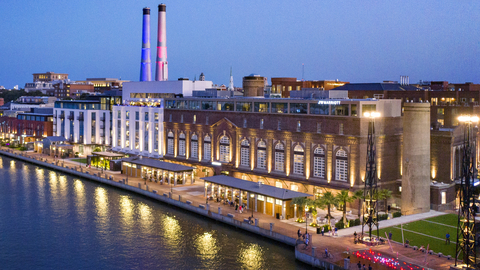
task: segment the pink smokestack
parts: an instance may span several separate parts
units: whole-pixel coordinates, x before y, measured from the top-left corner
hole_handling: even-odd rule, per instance
[[[168,81],[168,65],[167,58],[166,35],[166,5],[161,3],[158,7],[158,24],[157,47],[156,70],[155,81]]]

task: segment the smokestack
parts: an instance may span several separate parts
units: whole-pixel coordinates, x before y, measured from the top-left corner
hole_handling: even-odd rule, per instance
[[[167,58],[166,35],[166,5],[161,3],[158,7],[158,23],[157,46],[156,70],[155,81],[168,81],[168,65]]]
[[[140,81],[151,81],[151,60],[150,37],[150,9],[146,7],[143,10],[143,21],[142,44],[141,65],[140,76]]]

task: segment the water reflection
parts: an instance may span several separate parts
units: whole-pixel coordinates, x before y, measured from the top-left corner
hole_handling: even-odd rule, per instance
[[[97,214],[101,219],[102,217],[103,222],[106,222],[106,217],[108,210],[108,205],[107,192],[105,188],[101,187],[97,187],[95,190],[95,203]]]
[[[242,246],[242,247],[239,254],[238,261],[242,264],[244,269],[263,269],[264,267],[264,254],[263,249],[257,244],[253,244],[253,243],[248,245]]]
[[[65,198],[67,194],[67,180],[65,176],[62,176],[58,177],[58,180],[60,188],[59,192],[62,198]]]
[[[37,190],[37,192],[39,200],[39,205],[43,208],[45,204],[45,173],[43,169],[37,167],[36,169],[35,167],[35,175]]]
[[[51,171],[50,170],[49,177],[49,182],[51,194],[53,198],[53,199],[57,199],[58,192],[57,181],[57,175],[55,172]]]
[[[128,226],[129,227],[133,225],[133,204],[131,200],[128,196],[123,195],[123,196],[120,197],[120,212],[123,219],[122,221],[124,225]]]
[[[75,204],[77,208],[79,215],[84,216],[85,212],[85,202],[86,204],[85,194],[84,183],[81,181],[77,179],[74,182],[74,193],[76,197]]]
[[[162,227],[164,235],[164,237],[166,240],[168,246],[175,246],[179,244],[181,235],[182,234],[180,225],[179,224],[178,220],[173,217],[172,217],[165,215],[162,220]]]
[[[195,241],[195,247],[196,247],[198,251],[198,255],[202,260],[204,263],[210,264],[214,262],[216,259],[219,248],[218,248],[216,239],[215,239],[211,233],[207,232],[205,232],[205,233],[201,235],[197,235]],[[204,267],[209,268],[209,264]]]
[[[140,222],[144,230],[150,230],[152,225],[153,221],[152,211],[148,205],[141,203],[140,204],[138,207],[138,209],[140,217]]]

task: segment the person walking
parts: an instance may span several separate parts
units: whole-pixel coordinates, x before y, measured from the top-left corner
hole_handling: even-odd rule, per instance
[[[298,238],[300,238],[302,234],[301,235],[301,231],[299,228],[297,232]]]
[[[309,241],[308,237],[306,237],[305,242],[305,249],[308,247]]]
[[[355,230],[354,235],[354,244],[357,244],[357,234]]]
[[[360,260],[357,264],[358,269],[361,270],[361,265],[362,267]]]
[[[324,233],[325,227],[323,227],[322,226],[321,235],[324,236]]]
[[[447,231],[446,238],[446,244],[450,244],[450,235]]]
[[[368,270],[372,270],[373,269],[371,265],[369,264]]]
[[[390,231],[388,235],[389,240],[392,240],[392,232]]]

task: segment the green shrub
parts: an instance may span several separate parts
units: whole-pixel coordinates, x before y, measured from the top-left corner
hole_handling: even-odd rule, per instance
[[[18,150],[21,151],[26,151],[27,149],[27,148],[22,146],[21,148],[20,146]]]
[[[322,226],[324,227],[324,231],[326,232],[330,231],[330,227],[331,226],[327,225]]]
[[[313,223],[308,224],[313,227],[317,227],[319,225],[317,223],[311,222]]]
[[[400,217],[402,216],[401,212],[395,212],[392,214],[393,218]]]
[[[296,222],[301,223],[306,223],[304,222],[306,221],[301,218],[297,218]]]
[[[378,220],[380,221],[389,219],[388,218],[388,214],[380,214],[379,216],[378,214]]]
[[[341,220],[335,224],[335,228],[340,229],[346,228],[345,227],[345,223],[344,225],[343,220]]]
[[[362,224],[361,223],[360,219],[355,219],[354,223],[356,227],[357,226]]]

